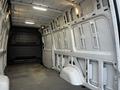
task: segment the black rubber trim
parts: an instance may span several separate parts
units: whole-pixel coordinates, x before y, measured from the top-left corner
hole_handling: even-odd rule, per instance
[[[113,0],[114,4],[115,10],[117,21],[118,30],[119,34],[119,41],[120,39],[120,20],[119,22],[120,18],[119,17],[119,13],[116,0]]]

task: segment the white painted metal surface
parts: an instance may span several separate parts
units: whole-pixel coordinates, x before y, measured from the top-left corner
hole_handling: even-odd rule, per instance
[[[77,85],[83,85],[83,84],[85,80],[82,73],[78,67],[74,66],[66,66],[65,69],[64,67],[60,73],[60,77],[62,78],[73,85],[79,86]]]
[[[72,12],[72,14],[74,18],[74,20],[71,19],[71,14],[71,10],[69,9],[66,10],[65,14],[64,14],[59,18],[64,18],[60,20],[58,25],[58,27],[56,23],[52,22],[53,26],[52,30],[48,28],[48,30],[43,31],[44,36],[51,35],[53,39],[53,43],[51,44],[55,47],[53,47],[53,67],[54,69],[59,71],[60,72],[64,71],[64,67],[68,65],[75,65],[80,69],[82,73],[85,78],[85,82],[82,84],[91,89],[94,90],[120,90],[118,89],[117,76],[118,78],[117,69],[117,56],[116,43],[118,46],[118,43],[114,42],[119,39],[116,39],[117,35],[116,35],[114,30],[118,29],[114,28],[115,22],[112,18],[111,11],[112,9],[109,8],[108,0],[97,0],[99,1],[93,0],[84,0],[80,3],[80,7],[82,15],[78,16],[81,18],[77,18],[75,12]],[[70,15],[70,16],[65,16],[67,11]],[[65,78],[64,77],[65,80],[70,82],[71,81]],[[67,17],[69,18],[69,22],[67,21]],[[68,73],[67,69],[64,73]],[[87,3],[91,1],[91,4]],[[47,44],[47,42],[44,43]]]
[[[1,2],[0,0],[0,8],[1,6],[0,15],[0,74],[4,74],[4,71],[7,64],[7,48],[8,36],[9,32],[8,34],[10,26],[9,19],[9,12],[7,12],[7,8],[8,4],[7,4],[6,0],[2,0]]]
[[[46,67],[55,69],[61,73],[61,77],[67,81],[74,85],[84,85],[89,88],[93,90],[120,90],[120,73],[119,75],[120,69],[120,54],[119,39],[118,41],[119,35],[116,16],[113,0],[78,0],[74,3],[71,3],[71,0],[15,0],[11,0],[12,7],[12,21],[13,25],[39,27],[42,25],[48,25],[50,26],[43,31],[44,50],[43,48],[43,63]],[[5,18],[7,17],[6,10],[7,4],[3,4],[0,0],[0,6],[4,5],[0,9],[0,74],[4,74],[4,70],[6,65],[7,45],[8,34],[9,26],[9,20]],[[33,6],[37,6],[47,8],[46,12],[34,10]],[[27,20],[31,20],[36,23],[32,25],[26,25],[25,22]],[[79,14],[75,12],[75,8],[79,9]],[[119,1],[117,0],[117,4],[119,7]],[[53,25],[49,25],[50,23]],[[109,6],[110,3],[110,8]]]
[[[60,15],[64,12],[65,8],[71,7],[70,6],[70,5],[68,1],[66,0],[11,0],[12,10],[12,19],[13,25],[17,25],[22,26],[22,25],[26,26],[30,26],[39,27],[42,25],[46,25],[47,23],[47,26],[50,22],[51,21],[56,17]],[[47,11],[46,12],[33,9],[33,6],[43,7],[47,9]],[[25,20],[32,20],[36,23],[33,25],[25,25]]]
[[[0,75],[0,90],[9,90],[9,80],[7,76]]]
[[[48,35],[44,36],[43,42],[44,42],[43,56],[43,62],[46,67],[51,68],[53,67],[52,56],[52,36],[51,35]],[[46,44],[46,42],[47,42],[47,43]]]

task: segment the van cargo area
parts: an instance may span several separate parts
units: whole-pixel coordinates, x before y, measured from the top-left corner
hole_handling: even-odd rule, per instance
[[[39,64],[35,63],[30,64],[31,63],[27,64],[17,64],[8,66],[7,71],[6,69],[6,74],[9,76],[11,84],[10,90],[90,90],[82,86],[74,86],[61,79],[59,76],[59,73],[53,70],[45,68],[45,67]]]
[[[120,90],[120,34],[120,0],[0,0],[0,90]]]

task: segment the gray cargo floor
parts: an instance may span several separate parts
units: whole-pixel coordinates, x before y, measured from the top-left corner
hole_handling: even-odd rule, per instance
[[[12,65],[8,66],[7,71],[6,69],[6,74],[9,76],[10,80],[10,90],[89,90],[89,89],[78,86],[73,86],[65,81],[59,77],[59,75],[56,71],[47,69],[41,65],[37,64],[15,64],[17,65]]]

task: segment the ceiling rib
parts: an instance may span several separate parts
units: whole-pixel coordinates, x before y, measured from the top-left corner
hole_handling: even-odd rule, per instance
[[[25,26],[30,27],[35,27],[40,28],[41,25],[36,24],[32,25],[27,25],[23,23],[15,22],[13,22],[13,25],[16,26],[23,26],[27,27]]]
[[[20,24],[18,23],[25,24],[25,22],[18,20],[13,20],[15,19],[11,20],[15,22],[13,23]],[[39,23],[35,23],[40,26],[48,23],[44,22],[46,23],[41,22],[43,23],[40,22]]]
[[[12,1],[11,3],[17,5],[15,4],[19,5],[30,6],[38,6],[42,7],[44,6],[32,4],[20,2],[16,1]],[[51,11],[58,13],[63,13],[63,11],[49,7],[44,7]]]
[[[42,13],[38,14],[40,15],[34,13],[35,18],[37,16],[45,18],[47,18],[50,19],[48,18],[54,19],[54,17],[52,16],[46,15]],[[28,12],[20,11],[12,11],[12,12],[14,15],[18,15],[19,16],[18,12],[19,13],[24,13],[24,15],[28,15]],[[15,12],[16,12],[18,13],[16,14]],[[32,13],[32,12],[31,11],[31,13]],[[21,16],[21,15],[20,14],[20,16]]]
[[[40,22],[42,21],[44,23],[42,19],[40,19],[42,20],[33,18],[25,17],[20,18],[18,17],[12,17],[12,19],[21,20],[25,21],[26,19],[31,20],[32,20]]]

